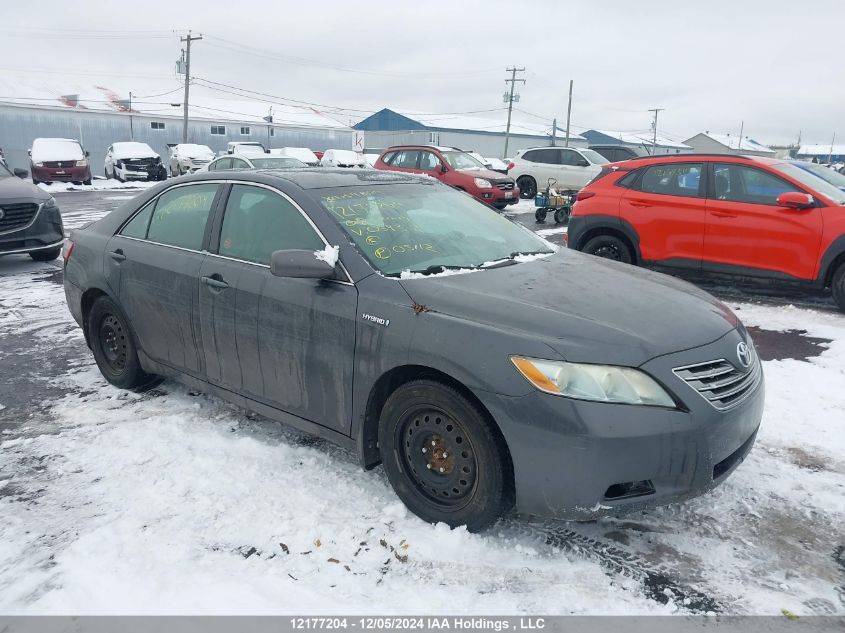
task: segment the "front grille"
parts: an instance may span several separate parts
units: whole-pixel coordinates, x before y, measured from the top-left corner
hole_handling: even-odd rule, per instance
[[[45,161],[43,166],[50,168],[68,168],[76,166],[76,161]]]
[[[38,205],[29,203],[24,204],[10,204],[0,206],[2,213],[2,218],[0,218],[0,233],[3,233],[21,229],[32,223],[38,210]]]
[[[513,181],[504,181],[495,183],[495,187],[501,190],[507,191],[508,190],[513,190],[515,185]]]
[[[759,382],[762,371],[758,357],[753,353],[750,369],[741,371],[725,359],[721,359],[677,368],[672,371],[688,384],[718,410],[727,410],[739,404],[752,392]]]
[[[145,158],[143,159],[124,159],[120,161],[126,170],[131,171],[147,171],[156,164],[155,158]]]

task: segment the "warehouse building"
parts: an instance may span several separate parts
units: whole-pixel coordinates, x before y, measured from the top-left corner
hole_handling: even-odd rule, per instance
[[[809,160],[819,163],[841,163],[845,162],[845,145],[841,144],[837,145],[825,144],[806,144],[800,146],[797,152],[797,158],[804,160]]]
[[[182,100],[181,88],[171,89],[172,94],[156,95],[133,102],[102,85],[69,85],[57,81],[55,86],[0,77],[0,145],[8,165],[29,170],[30,164],[28,152],[35,137],[76,138],[90,154],[92,174],[102,174],[106,150],[115,142],[132,140],[148,143],[166,162],[169,156],[168,145],[182,142]],[[224,151],[229,141],[258,141],[268,149],[282,147],[308,147],[313,150],[354,149],[356,133],[348,125],[319,110],[253,101],[241,101],[216,98],[192,86],[189,111],[188,142],[207,145],[216,152]],[[167,89],[159,87],[158,94]]]
[[[760,143],[746,136],[741,137],[728,134],[718,134],[707,131],[696,135],[683,142],[690,146],[698,153],[734,154],[753,155],[774,158],[777,152],[771,148]]]
[[[687,145],[659,135],[655,138],[653,133],[647,132],[640,133],[591,129],[580,133],[586,138],[590,145],[620,145],[640,149],[650,154],[674,154],[692,151],[692,148]]]
[[[390,146],[410,144],[456,147],[466,151],[474,151],[487,158],[503,158],[507,122],[503,112],[501,118],[489,119],[463,115],[423,115],[411,113],[402,113],[385,108],[354,125],[354,129],[364,134],[368,150],[384,149]],[[532,124],[512,120],[508,145],[508,153],[511,158],[518,150],[533,147],[550,146],[553,142],[552,125]],[[580,135],[570,133],[569,144],[575,147],[586,147],[588,141]],[[554,136],[554,142],[558,145],[564,145],[565,130],[558,127]]]

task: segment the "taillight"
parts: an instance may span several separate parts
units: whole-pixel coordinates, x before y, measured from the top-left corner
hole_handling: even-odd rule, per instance
[[[509,162],[506,169],[509,171],[510,170],[515,166],[514,162],[510,161],[512,162]]]
[[[74,247],[74,243],[70,239],[66,239],[63,245],[62,250],[62,255],[65,266],[66,265],[70,257]]]
[[[595,192],[589,191],[582,191],[584,190],[580,191],[576,194],[576,202],[590,198],[596,195]]]

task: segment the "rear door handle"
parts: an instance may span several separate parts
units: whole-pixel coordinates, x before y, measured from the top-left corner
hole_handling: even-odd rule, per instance
[[[654,205],[644,202],[631,201],[629,204],[634,207],[643,208],[648,208],[650,207]]]
[[[213,289],[218,290],[224,290],[229,287],[228,283],[218,276],[217,277],[213,276],[203,276],[201,279],[203,283]]]
[[[712,214],[717,217],[724,218],[734,218],[739,217],[735,214],[715,211],[711,211]]]
[[[121,249],[117,249],[117,250],[109,252],[109,256],[114,260],[118,262],[124,261],[126,258]]]

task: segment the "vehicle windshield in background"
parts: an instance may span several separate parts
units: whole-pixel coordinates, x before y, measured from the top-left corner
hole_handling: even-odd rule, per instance
[[[296,158],[284,157],[256,158],[250,157],[249,159],[255,168],[265,169],[284,168],[288,168],[307,167],[307,165]]]
[[[364,257],[378,270],[387,275],[399,275],[404,271],[431,274],[454,268],[476,268],[485,263],[511,259],[517,255],[553,252],[548,243],[465,194],[445,187],[421,183],[415,184],[380,185],[357,188],[348,187],[316,190],[315,195],[350,237]]]
[[[5,163],[4,160],[0,159],[0,178],[9,177],[14,177],[14,175]]]
[[[608,164],[610,161],[605,157],[597,152],[593,150],[587,149],[579,149],[580,153],[594,164]]]
[[[792,164],[786,163],[778,163],[771,166],[775,169],[802,183],[809,188],[819,192],[839,204],[845,205],[845,193],[836,186],[816,175],[802,168]]]
[[[485,165],[481,163],[467,153],[454,151],[450,152],[442,152],[442,155],[451,167],[457,170],[472,169],[486,169]]]
[[[802,162],[792,164],[822,179],[840,189],[845,188],[845,175],[842,174],[828,167],[816,163]]]

